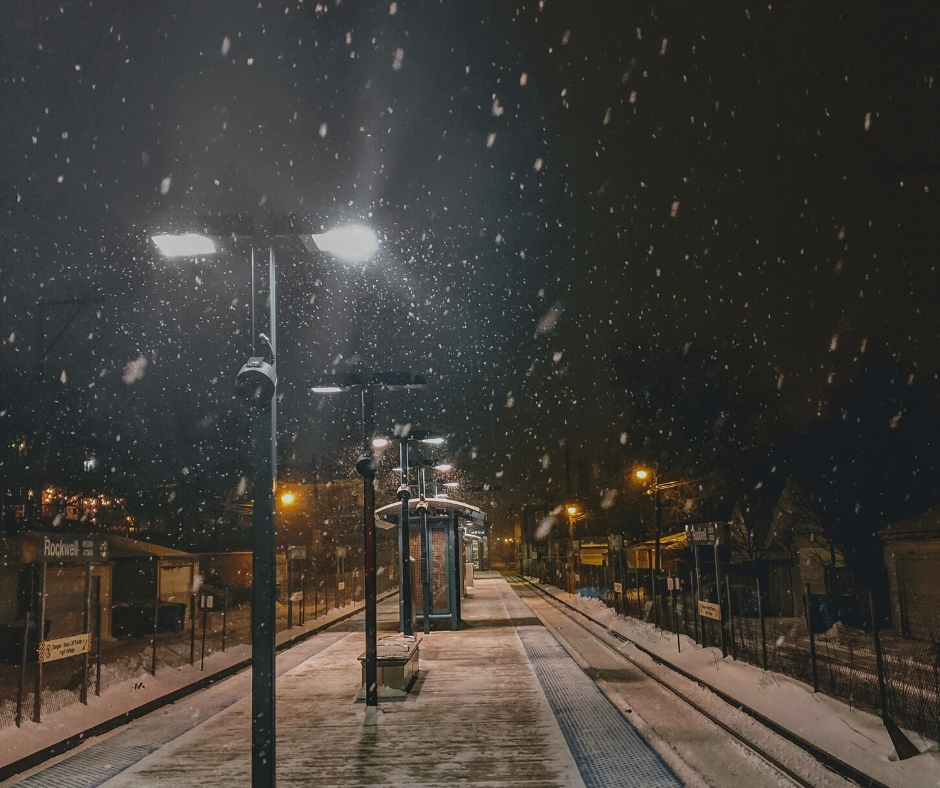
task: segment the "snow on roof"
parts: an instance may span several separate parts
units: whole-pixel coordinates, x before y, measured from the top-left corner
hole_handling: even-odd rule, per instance
[[[194,561],[198,560],[198,556],[179,550],[151,543],[120,536],[109,534],[105,537],[109,545],[109,553],[112,558],[137,558],[148,556],[164,559],[188,559]]]

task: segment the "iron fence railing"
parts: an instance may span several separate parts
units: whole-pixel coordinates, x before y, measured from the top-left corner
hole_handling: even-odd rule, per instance
[[[700,645],[722,649],[722,654],[801,681],[858,709],[890,717],[896,724],[936,741],[940,739],[940,598],[907,594],[904,599],[903,622],[895,630],[873,615],[868,591],[851,598],[803,593],[803,615],[783,617],[767,615],[767,595],[757,578],[724,577],[698,590],[694,572],[680,578],[659,571],[532,560],[523,565],[525,575],[580,596],[598,599],[622,615],[654,624],[665,631],[684,634]],[[854,614],[848,617],[837,612],[846,608],[846,598]],[[720,620],[702,614],[720,611]],[[712,606],[699,606],[700,599]]]
[[[100,639],[93,637],[87,688],[88,695],[131,680],[137,688],[143,689],[153,673],[192,665],[197,671],[203,667],[203,658],[250,642],[251,603],[249,589],[224,589],[224,599],[217,599],[211,612],[201,610],[195,597],[186,607],[185,616],[153,636],[153,605],[144,605],[136,612],[142,621],[129,623],[130,636],[112,638],[108,632]],[[361,602],[364,597],[364,574],[360,568],[342,573],[327,572],[291,578],[290,588],[283,591],[276,605],[277,631],[308,624],[334,610]],[[33,719],[36,711],[35,680],[37,676],[35,634],[27,639],[27,662],[23,665],[21,658],[0,663],[0,728]],[[40,718],[80,701],[84,664],[81,655],[43,664]],[[377,573],[377,593],[381,595],[398,587],[394,566],[379,566]],[[14,635],[22,638],[22,630]]]

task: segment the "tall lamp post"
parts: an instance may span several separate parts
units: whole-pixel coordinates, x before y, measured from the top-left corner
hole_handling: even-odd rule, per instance
[[[384,387],[390,390],[421,389],[426,383],[420,376],[392,373],[376,376],[371,370],[358,373],[351,373],[312,383],[310,387],[314,393],[329,394],[360,388],[362,405],[362,453],[356,464],[356,469],[363,479],[365,633],[366,640],[365,695],[367,709],[377,707],[378,703],[377,678],[377,594],[376,571],[375,479],[376,470],[373,447],[385,445],[387,441],[383,439],[373,440],[375,418],[374,413],[374,390],[378,387]]]
[[[274,788],[276,781],[275,762],[276,744],[275,690],[276,583],[275,560],[274,489],[277,475],[276,406],[276,268],[274,242],[277,237],[300,237],[304,242],[338,257],[356,260],[377,246],[376,238],[364,228],[345,228],[315,235],[300,234],[297,220],[291,216],[277,216],[259,235],[268,247],[269,300],[270,304],[269,337],[264,337],[270,349],[270,360],[255,355],[254,233],[250,222],[221,217],[218,223],[226,225],[222,234],[233,238],[246,237],[251,241],[251,287],[252,355],[237,375],[237,385],[251,402],[251,472],[254,498],[252,528],[252,604],[251,627],[252,649],[252,788]],[[208,234],[155,234],[151,239],[165,257],[202,257],[218,253],[216,239]]]

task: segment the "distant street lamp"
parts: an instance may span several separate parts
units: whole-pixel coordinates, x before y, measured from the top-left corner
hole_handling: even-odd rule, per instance
[[[252,528],[253,563],[251,631],[252,655],[252,788],[273,788],[276,782],[275,761],[276,740],[275,697],[276,574],[275,557],[274,490],[277,473],[276,272],[274,241],[280,237],[299,237],[308,248],[326,251],[335,256],[360,262],[365,249],[378,244],[373,233],[369,242],[367,227],[342,228],[317,235],[302,234],[304,221],[290,215],[272,216],[269,226],[258,232],[259,240],[268,247],[269,302],[270,306],[269,337],[264,337],[270,349],[271,363],[255,355],[255,300],[254,228],[249,220],[238,217],[210,217],[207,223],[216,224],[217,233],[156,234],[150,238],[165,257],[199,257],[218,253],[217,237],[248,238],[251,244],[251,326],[252,356],[238,374],[237,383],[252,405],[251,448],[251,472],[254,498]]]
[[[429,445],[439,445],[445,442],[445,437],[429,430],[410,429],[403,434],[391,435],[383,438],[386,442],[395,441],[399,442],[399,459],[400,485],[396,494],[401,504],[401,511],[399,519],[399,548],[402,567],[400,586],[400,616],[403,636],[414,636],[414,617],[412,601],[412,583],[411,568],[409,502],[412,494],[409,485],[409,442],[414,441]]]
[[[634,476],[643,483],[651,479],[646,491],[654,496],[655,524],[655,548],[654,569],[661,570],[661,490],[678,488],[690,483],[691,479],[682,479],[663,482],[659,481],[658,466],[654,466],[654,469],[640,468],[635,471]]]

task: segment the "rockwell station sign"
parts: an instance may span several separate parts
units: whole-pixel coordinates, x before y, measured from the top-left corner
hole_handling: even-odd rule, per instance
[[[38,563],[42,562],[59,563],[87,563],[108,560],[108,541],[96,534],[74,534],[27,532],[20,535],[20,560],[24,563]]]

